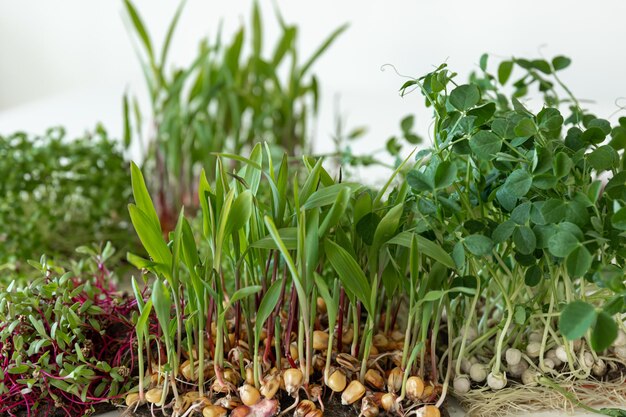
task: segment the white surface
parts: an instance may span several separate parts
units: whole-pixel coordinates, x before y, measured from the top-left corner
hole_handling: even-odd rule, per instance
[[[499,55],[536,56],[541,52],[548,57],[562,53],[574,58],[574,65],[563,74],[563,78],[579,96],[597,101],[589,106],[604,118],[615,110],[614,99],[626,95],[626,57],[618,46],[626,33],[623,17],[626,13],[626,2],[618,0],[601,0],[583,6],[564,0],[530,0],[520,2],[450,0],[444,4],[435,0],[403,0],[387,1],[335,0],[301,1],[277,0],[286,20],[300,25],[301,48],[306,56],[337,26],[349,20],[351,27],[314,68],[322,80],[323,98],[316,151],[328,151],[331,145],[329,134],[333,129],[333,97],[341,94],[341,106],[351,126],[366,124],[371,127],[367,140],[358,145],[360,152],[379,148],[390,135],[397,133],[400,118],[417,110],[420,133],[427,132],[430,116],[418,94],[399,99],[397,91],[403,80],[390,70],[381,73],[381,64],[392,63],[405,75],[420,75],[445,60],[464,77],[476,64],[481,53],[485,51]],[[125,89],[144,97],[141,73],[122,20],[122,2],[71,0],[52,2],[44,0],[0,1],[0,133],[6,133],[18,129],[39,132],[49,125],[64,124],[74,133],[79,133],[102,120],[115,137],[121,133],[121,96]],[[223,21],[226,38],[243,19],[248,19],[252,0],[215,1],[189,0],[173,45],[171,57],[179,64],[189,63],[200,37],[215,34],[219,19]],[[158,47],[177,1],[135,0]],[[272,2],[263,0],[267,37],[271,46],[278,33],[273,17]]]

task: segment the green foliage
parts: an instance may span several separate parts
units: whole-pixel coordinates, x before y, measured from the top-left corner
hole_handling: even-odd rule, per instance
[[[126,163],[119,148],[102,127],[98,127],[94,133],[69,141],[62,128],[51,129],[41,136],[31,136],[24,133],[17,133],[7,136],[0,136],[0,248],[0,268],[5,276],[14,277],[29,273],[32,269],[23,263],[28,259],[38,259],[43,253],[60,260],[73,254],[77,246],[109,240],[118,248],[127,250],[135,245],[129,230],[130,223],[126,206],[130,198],[129,176]]]
[[[55,413],[51,410],[62,408],[65,415],[85,415],[93,410],[95,405],[127,392],[134,383],[132,376],[134,369],[132,346],[133,325],[131,319],[134,307],[131,299],[116,292],[111,283],[112,275],[103,264],[115,253],[109,243],[101,252],[98,248],[82,247],[79,251],[89,255],[67,270],[50,270],[45,259],[38,263],[33,263],[42,273],[29,284],[23,286],[15,282],[0,290],[0,355],[3,359],[0,368],[0,412],[4,414],[14,412],[21,406],[34,415]],[[22,392],[16,400],[15,392]]]
[[[238,155],[249,149],[261,138],[277,149],[279,155],[284,149],[290,155],[310,150],[311,127],[318,113],[320,89],[317,77],[311,72],[314,65],[348,26],[342,26],[329,35],[310,56],[303,60],[298,47],[298,27],[284,22],[277,13],[277,22],[282,32],[274,45],[264,45],[263,20],[258,2],[254,3],[250,26],[241,26],[230,41],[223,40],[220,30],[211,41],[205,39],[200,42],[197,55],[189,65],[172,68],[167,56],[184,4],[183,0],[170,24],[160,56],[155,55],[155,45],[138,11],[129,0],[124,0],[130,31],[138,40],[138,56],[143,70],[151,101],[151,114],[147,121],[154,126],[154,134],[146,138],[142,136],[144,118],[135,103],[135,117],[128,111],[129,99],[124,97],[125,135],[139,142],[145,153],[142,168],[149,173],[148,185],[156,194],[157,209],[164,230],[173,230],[176,214],[183,204],[189,209],[195,207],[194,188],[202,166],[212,177],[216,153],[228,153]],[[251,47],[248,52],[245,42],[249,42]]]
[[[480,296],[487,300],[506,290],[508,327],[515,314],[514,303],[530,311],[538,311],[556,301],[558,306],[565,305],[559,324],[560,331],[569,339],[583,338],[591,327],[588,342],[596,351],[607,348],[616,336],[617,326],[612,316],[618,308],[616,303],[610,304],[610,314],[602,309],[613,299],[603,289],[610,289],[618,299],[626,295],[621,279],[626,263],[626,225],[626,202],[624,164],[623,118],[615,125],[586,111],[557,74],[571,64],[568,58],[559,55],[551,61],[514,58],[500,62],[495,76],[490,71],[486,54],[480,61],[480,71],[471,75],[467,85],[452,81],[457,75],[444,64],[432,72],[404,84],[403,92],[418,87],[434,112],[432,148],[418,153],[416,165],[406,176],[414,197],[413,210],[422,220],[415,226],[424,236],[432,236],[454,258],[453,275],[480,274],[488,283]],[[535,88],[544,102],[536,112],[524,103]],[[610,175],[603,193],[599,176]],[[584,285],[592,280],[596,286]],[[484,261],[494,265],[485,268]]]

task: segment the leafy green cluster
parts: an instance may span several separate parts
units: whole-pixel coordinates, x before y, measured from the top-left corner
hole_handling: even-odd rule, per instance
[[[200,168],[213,166],[215,162],[214,152],[230,152],[240,154],[261,139],[292,155],[310,150],[310,137],[311,125],[317,113],[320,91],[317,77],[311,73],[312,66],[346,28],[342,26],[332,33],[309,58],[302,61],[297,46],[298,27],[285,22],[279,13],[277,17],[282,33],[269,54],[265,53],[262,19],[258,3],[254,4],[250,27],[241,27],[230,41],[224,41],[219,31],[214,41],[204,40],[200,43],[198,54],[190,65],[169,71],[167,58],[170,46],[184,3],[182,2],[171,23],[159,55],[155,52],[153,43],[139,14],[130,1],[126,0],[125,5],[133,29],[141,47],[139,54],[152,104],[150,119],[155,134],[149,137],[143,164],[147,170],[149,183],[159,195],[156,200],[158,212],[166,229],[170,231],[177,211],[183,202],[189,209],[195,204],[194,192]],[[124,103],[126,144],[130,144],[132,138],[131,113],[135,115],[136,138],[141,142],[142,117],[137,104],[131,105],[126,97]],[[249,55],[244,55],[247,39],[250,44]]]
[[[110,139],[102,127],[98,127],[94,133],[69,141],[61,128],[51,129],[41,136],[31,136],[24,133],[17,133],[7,136],[0,136],[0,248],[0,270],[8,269],[11,276],[27,273],[31,268],[23,262],[29,259],[38,259],[43,254],[65,257],[73,253],[77,246],[97,241],[111,240],[119,248],[128,249],[133,237],[127,232],[130,225],[126,208],[131,192],[129,185],[130,181],[125,160],[118,145]]]
[[[97,403],[105,402],[129,390],[132,379],[132,324],[128,318],[134,307],[134,302],[114,291],[111,285],[111,274],[103,265],[115,252],[108,243],[101,253],[91,248],[81,248],[82,252],[90,255],[74,265],[71,272],[52,270],[43,258],[42,263],[31,262],[41,271],[40,277],[23,287],[15,282],[0,291],[0,396],[0,413],[4,414],[19,409],[27,410],[30,415],[53,415],[52,409],[57,409],[67,415],[85,415]]]
[[[410,294],[410,313],[404,352],[400,352],[407,377],[417,369],[425,377],[425,360],[415,361],[431,331],[436,333],[441,320],[433,320],[423,311],[440,313],[445,303],[440,301],[450,291],[440,290],[439,282],[445,269],[437,266],[439,260],[450,267],[454,265],[448,254],[429,240],[406,229],[414,219],[404,204],[409,188],[404,182],[386,197],[387,190],[408,161],[403,162],[380,191],[374,192],[359,184],[338,182],[322,165],[323,159],[303,158],[302,169],[294,169],[285,154],[282,160],[274,161],[270,148],[257,144],[248,158],[236,157],[242,166],[230,175],[219,158],[213,183],[201,174],[198,192],[202,216],[202,233],[196,236],[182,211],[174,231],[164,240],[156,212],[139,169],[133,166],[133,188],[136,204],[130,206],[132,222],[151,259],[128,255],[131,263],[156,275],[149,301],[144,303],[139,288],[135,285],[141,318],[136,327],[140,339],[139,358],[154,350],[154,342],[149,338],[148,317],[154,312],[163,331],[159,337],[168,352],[162,375],[174,387],[177,383],[181,351],[199,351],[197,367],[212,359],[218,382],[225,368],[232,367],[244,373],[243,364],[231,361],[225,353],[233,339],[247,341],[253,362],[255,383],[259,386],[267,360],[284,370],[284,355],[294,368],[296,361],[290,354],[291,333],[298,332],[299,361],[306,381],[313,381],[313,332],[327,328],[329,339],[324,374],[326,379],[337,354],[348,349],[361,364],[359,378],[363,380],[374,337],[379,332],[392,330],[398,323],[391,318],[405,294]],[[352,328],[355,334],[350,346],[341,345],[342,328]],[[318,296],[325,301],[324,327],[320,328],[317,303]],[[262,332],[275,341],[273,349],[269,343],[261,344]],[[198,251],[198,242],[208,242],[208,251]],[[473,294],[473,290],[460,286],[453,291]],[[198,390],[205,391],[203,376],[200,372]],[[216,330],[203,338],[203,331],[210,326]],[[360,311],[369,313],[362,318]]]
[[[591,345],[598,351],[609,346],[618,332],[612,315],[623,312],[626,292],[623,279],[626,262],[626,157],[626,117],[616,125],[585,111],[559,78],[559,72],[569,65],[569,59],[559,56],[550,61],[513,59],[500,62],[496,76],[488,71],[486,55],[481,58],[479,73],[473,74],[468,84],[456,84],[455,75],[443,65],[421,78],[407,82],[402,89],[419,88],[434,111],[433,148],[418,152],[418,166],[406,176],[414,194],[413,210],[418,218],[416,231],[435,240],[453,255],[456,276],[480,276],[486,295],[490,286],[505,293],[509,322],[515,313],[517,326],[527,325],[530,314],[549,305],[581,300],[567,308],[561,320],[560,330],[570,339],[581,338],[592,326]],[[544,105],[536,113],[521,102],[535,86],[543,96]],[[586,305],[588,319],[580,322],[568,311]],[[512,84],[513,91],[510,97],[505,91],[514,69],[522,73]],[[565,104],[570,113],[561,114]]]

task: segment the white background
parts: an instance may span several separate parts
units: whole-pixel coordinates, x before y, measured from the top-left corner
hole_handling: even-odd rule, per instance
[[[381,65],[391,63],[403,74],[417,77],[445,60],[464,80],[484,51],[499,56],[548,57],[563,53],[573,59],[573,65],[561,75],[579,97],[596,101],[586,105],[605,118],[615,111],[615,99],[626,95],[626,23],[626,2],[603,0],[591,2],[557,0],[493,1],[466,1],[398,0],[394,1],[332,0],[277,0],[287,21],[300,25],[300,48],[306,56],[334,29],[344,22],[351,22],[350,28],[314,68],[322,81],[323,99],[315,146],[316,152],[328,151],[331,145],[329,136],[333,129],[334,96],[341,95],[341,111],[350,126],[369,125],[369,134],[358,146],[358,151],[380,148],[389,136],[398,132],[398,121],[408,113],[417,113],[420,133],[426,135],[430,115],[418,93],[401,99],[397,91],[404,80],[390,70],[381,72]],[[62,124],[78,134],[101,120],[115,137],[121,134],[121,96],[126,89],[141,97],[146,97],[140,70],[124,24],[121,0],[0,0],[0,134],[19,129],[38,133],[48,126]],[[248,0],[209,1],[189,0],[174,40],[171,57],[176,64],[187,64],[193,56],[200,37],[215,35],[219,20],[223,22],[225,35],[231,35],[241,22],[248,21],[252,2]],[[177,2],[160,0],[135,0],[158,49]],[[261,0],[265,18],[266,46],[272,46],[278,34],[271,1]]]

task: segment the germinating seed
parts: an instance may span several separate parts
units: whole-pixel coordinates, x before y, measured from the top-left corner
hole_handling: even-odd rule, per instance
[[[400,367],[394,367],[389,374],[387,382],[388,391],[392,393],[396,393],[400,390],[402,386],[404,373],[402,371]]]
[[[600,377],[604,376],[607,372],[607,368],[606,364],[604,360],[600,358],[599,357],[592,367],[592,372],[595,376]]]
[[[425,388],[424,382],[421,377],[417,376],[412,376],[407,379],[406,386],[406,395],[408,399],[415,402],[419,400],[423,396]]]
[[[526,350],[527,355],[531,358],[537,358],[539,357],[542,345],[540,342],[532,342],[527,345]]]
[[[478,363],[471,365],[470,372],[470,378],[475,382],[484,382],[487,377],[488,369],[486,365]]]
[[[558,346],[555,351],[555,354],[557,358],[558,359],[563,363],[568,363],[568,357],[566,349],[564,346]]]
[[[514,366],[519,364],[521,360],[522,356],[522,355],[519,349],[514,348],[510,348],[506,350],[505,355],[506,361],[508,365],[512,365]]]
[[[327,386],[334,392],[342,392],[345,388],[347,384],[347,379],[345,373],[339,369],[335,369],[330,375],[327,382]]]
[[[469,392],[471,385],[470,381],[467,375],[459,375],[454,378],[453,385],[455,392],[462,394]]]
[[[500,373],[496,374],[492,372],[490,372],[487,377],[487,383],[489,387],[493,390],[500,390],[507,386],[507,379],[505,374],[504,373]]]
[[[523,372],[527,370],[529,366],[527,362],[523,361],[521,361],[516,365],[510,365],[508,366],[509,374],[515,377],[521,377],[523,373]]]
[[[524,385],[531,386],[537,386],[538,384],[537,377],[538,379],[539,374],[538,372],[532,369],[528,369],[522,373],[522,381]]]
[[[341,401],[343,405],[347,405],[352,404],[362,398],[366,391],[365,387],[357,380],[352,380],[343,392],[341,397]]]

